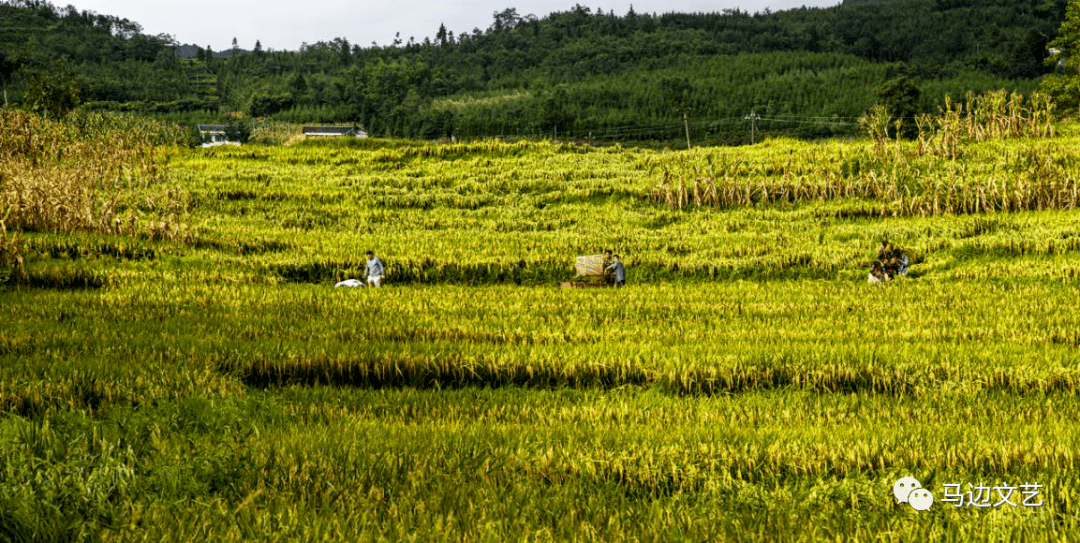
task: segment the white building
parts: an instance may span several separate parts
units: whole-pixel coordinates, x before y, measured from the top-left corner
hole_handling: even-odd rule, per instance
[[[203,141],[202,147],[211,147],[221,145],[240,145],[240,142],[229,141],[226,135],[225,125],[217,124],[197,124],[200,136]]]

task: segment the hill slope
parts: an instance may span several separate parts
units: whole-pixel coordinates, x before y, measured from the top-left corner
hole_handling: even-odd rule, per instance
[[[66,59],[81,77],[81,99],[96,108],[139,110],[185,120],[218,119],[227,110],[297,122],[361,122],[372,134],[423,137],[556,134],[624,139],[674,138],[688,109],[700,137],[717,141],[739,141],[751,137],[742,119],[752,111],[761,115],[763,130],[802,136],[819,136],[852,131],[854,118],[882,99],[874,93],[884,82],[901,78],[913,97],[903,115],[935,110],[947,91],[955,95],[990,89],[1032,90],[1043,71],[1046,46],[1063,19],[1066,1],[944,0],[891,0],[847,2],[833,8],[807,8],[751,15],[737,10],[710,14],[613,14],[580,7],[542,17],[521,16],[513,7],[496,14],[489,29],[456,35],[442,27],[432,37],[386,47],[361,48],[342,38],[319,42],[296,52],[266,52],[257,47],[250,54],[206,57],[194,46],[177,46],[169,36],[144,36],[136,23],[29,0],[0,3],[3,20],[16,22],[0,34],[0,83],[17,100],[28,84],[21,70],[34,55]]]

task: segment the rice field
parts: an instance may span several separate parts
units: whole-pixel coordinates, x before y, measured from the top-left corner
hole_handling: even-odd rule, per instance
[[[1079,368],[1080,221],[1074,208],[1080,134],[1067,123],[1042,132],[958,140],[953,153],[926,152],[926,143],[864,140],[811,143],[775,140],[748,147],[676,151],[538,142],[424,143],[364,140],[189,150],[162,146],[147,191],[176,204],[138,205],[137,179],[127,179],[115,216],[137,216],[140,227],[21,227],[9,213],[0,248],[20,255],[21,267],[0,286],[0,540],[597,540],[1069,540],[1077,533]],[[573,258],[612,248],[627,264],[627,289],[558,289],[573,273]],[[912,275],[877,287],[866,284],[866,272],[883,237],[908,249]],[[388,267],[385,288],[334,289],[337,280],[360,277],[368,248]],[[914,476],[936,499],[926,512],[895,502],[893,483]],[[1018,489],[1008,504],[977,490],[1040,484],[1031,502]],[[694,200],[695,179],[700,196],[708,181],[730,187],[731,199]],[[963,508],[944,501],[951,484],[973,493]],[[933,209],[932,186],[956,196]],[[1006,186],[1000,197],[978,188]]]

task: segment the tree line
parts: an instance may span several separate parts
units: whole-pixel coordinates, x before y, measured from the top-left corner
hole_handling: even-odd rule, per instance
[[[969,90],[1035,90],[1040,76],[1060,69],[1047,60],[1047,49],[1065,18],[1067,0],[849,0],[838,6],[751,14],[734,9],[712,14],[605,12],[582,6],[540,17],[519,14],[513,7],[494,13],[489,28],[456,33],[442,26],[421,40],[397,38],[392,44],[361,46],[341,37],[304,46],[298,51],[243,50],[234,42],[231,54],[177,44],[169,35],[145,36],[137,23],[33,0],[0,1],[0,83],[16,101],[34,101],[35,89],[64,87],[41,79],[51,77],[68,81],[66,105],[80,102],[93,109],[130,110],[187,122],[246,116],[310,123],[357,122],[373,135],[434,138],[503,135],[558,135],[628,139],[666,139],[689,115],[701,137],[731,142],[750,137],[745,117],[752,111],[762,118],[761,128],[810,138],[854,131],[854,119],[875,103],[892,102],[900,117],[935,111],[947,93],[960,98]]]

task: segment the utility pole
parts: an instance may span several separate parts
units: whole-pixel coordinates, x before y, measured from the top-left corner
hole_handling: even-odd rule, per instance
[[[750,114],[744,117],[745,120],[751,120],[751,143],[754,144],[755,142],[756,120],[761,118],[752,110]]]
[[[689,115],[689,109],[683,111],[684,115],[684,123],[686,135],[687,143],[687,147],[689,151],[691,149],[691,145],[689,129],[688,121]]]

